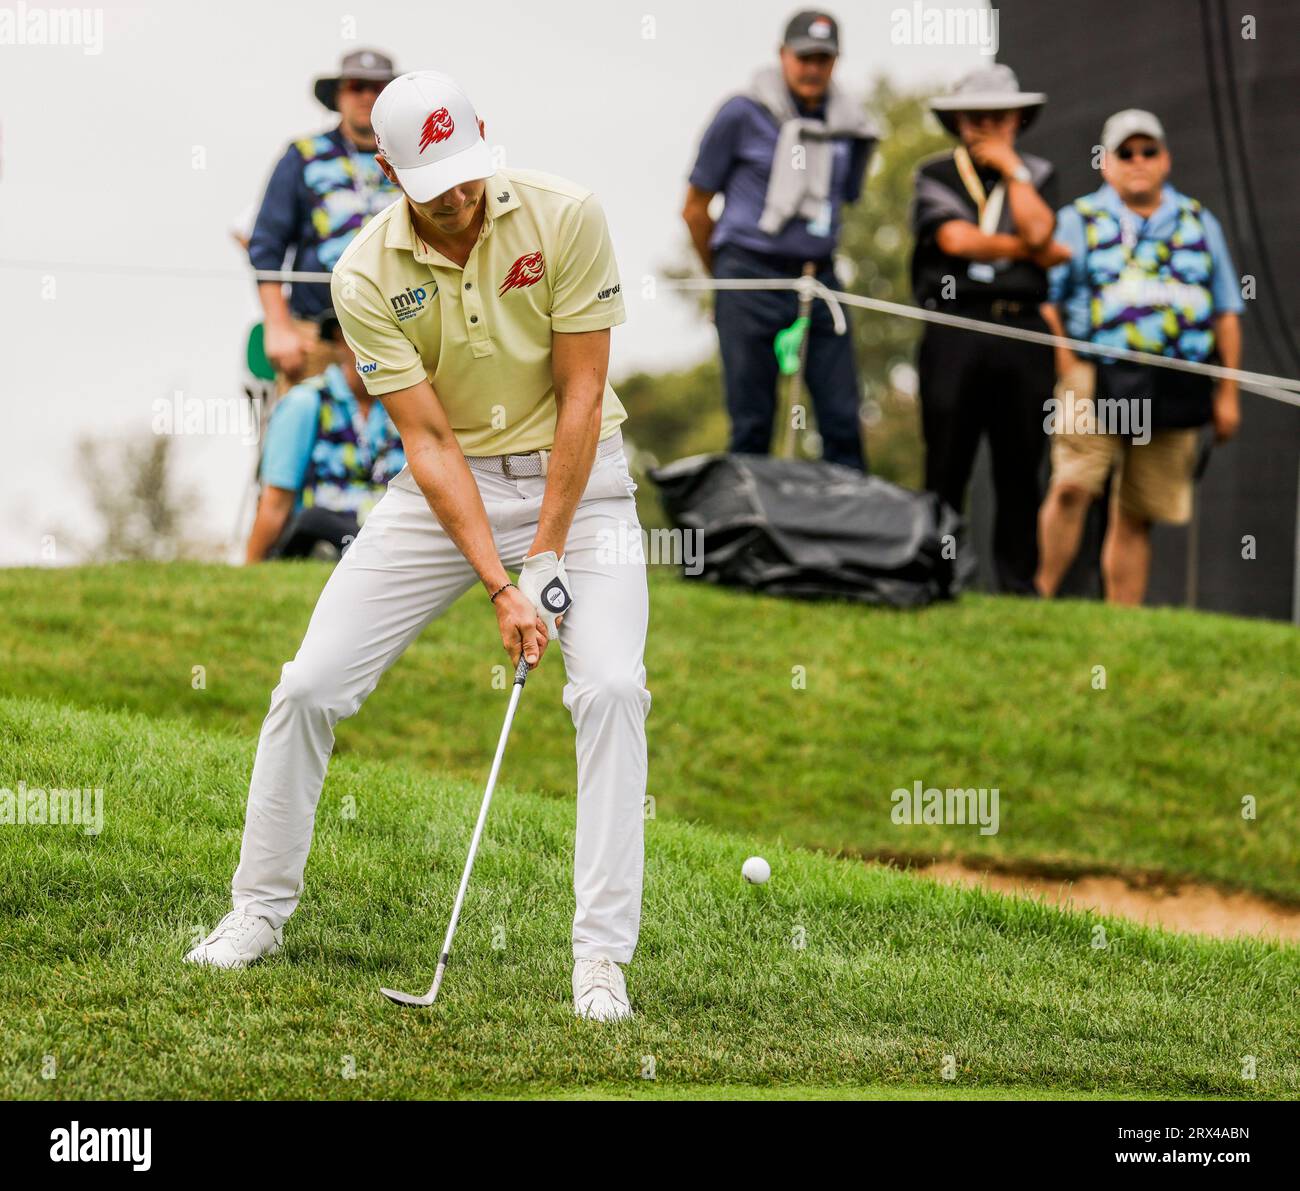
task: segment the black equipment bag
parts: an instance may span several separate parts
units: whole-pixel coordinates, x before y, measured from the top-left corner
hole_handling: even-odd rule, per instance
[[[956,596],[963,585],[957,562],[962,521],[936,494],[914,492],[838,464],[755,455],[719,454],[685,458],[648,472],[660,490],[665,508],[677,529],[695,531],[684,555],[688,577],[792,598],[833,598],[909,609]]]

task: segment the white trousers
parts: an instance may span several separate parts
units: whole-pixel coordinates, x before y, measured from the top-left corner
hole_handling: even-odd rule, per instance
[[[282,925],[298,905],[320,795],[338,721],[355,713],[383,675],[421,631],[480,581],[440,524],[407,471],[402,471],[376,506],[321,593],[297,657],[284,666],[262,729],[250,785],[240,862],[232,883],[233,906]],[[643,872],[643,806],[647,781],[645,721],[651,703],[643,661],[649,604],[640,529],[625,453],[621,449],[594,462],[590,481],[575,512],[564,555],[573,602],[558,633],[567,679],[562,698],[576,728],[577,816],[574,876],[576,908],[572,935],[574,956],[630,961],[638,938]],[[535,535],[546,479],[474,472],[503,565],[518,569]],[[527,771],[527,728],[511,750],[521,770]],[[482,616],[493,615],[484,593]],[[472,831],[472,816],[466,818],[466,843]],[[482,758],[485,778],[492,758]],[[554,665],[554,641],[546,661]]]

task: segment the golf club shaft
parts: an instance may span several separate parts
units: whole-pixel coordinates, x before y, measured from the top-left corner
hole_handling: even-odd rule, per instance
[[[449,958],[453,938],[464,901],[477,852],[481,839],[512,723],[528,672],[528,664],[521,654],[506,715],[460,883],[442,948],[430,998],[436,999]]]

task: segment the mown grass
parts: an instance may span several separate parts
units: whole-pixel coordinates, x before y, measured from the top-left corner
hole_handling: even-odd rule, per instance
[[[573,1019],[568,987],[573,805],[528,791],[543,704],[530,684],[478,865],[443,997],[433,1011],[398,1010],[378,994],[380,984],[419,987],[430,977],[480,793],[478,783],[434,777],[428,765],[340,756],[324,789],[305,897],[278,956],[241,974],[195,970],[178,962],[192,939],[226,910],[238,850],[253,738],[208,730],[193,718],[79,710],[29,698],[0,698],[0,787],[103,787],[106,827],[96,836],[68,826],[0,826],[0,1094],[11,1097],[349,1098],[499,1095],[762,1096],[846,1095],[961,1096],[1120,1095],[1291,1097],[1300,1090],[1297,1054],[1300,951],[1257,941],[1210,942],[921,880],[904,873],[765,843],[775,876],[766,887],[745,886],[738,870],[753,841],[661,815],[649,822],[643,942],[628,975],[638,1017],[604,1029]],[[498,723],[505,695],[483,697],[483,714]],[[1257,1079],[1243,1079],[1244,1056],[1254,1056]]]
[[[652,568],[652,624],[646,664],[654,702],[649,723],[651,792],[660,821],[705,823],[747,836],[853,855],[969,859],[1065,876],[1096,871],[1206,880],[1300,904],[1300,636],[1289,626],[1172,610],[1121,610],[1079,602],[1033,602],[977,597],[907,615],[846,605],[790,603],[683,582],[663,568]],[[294,654],[328,570],[317,563],[250,568],[142,565],[0,572],[0,694],[36,696],[87,708],[126,708],[251,740],[257,731],[281,665]],[[503,658],[487,602],[472,591],[396,664],[359,716],[339,727],[340,755],[411,763],[420,772],[479,780],[500,726],[494,672]],[[575,783],[571,725],[559,699],[564,667],[556,649],[529,684],[529,711],[514,745],[515,775],[528,789],[568,799]],[[999,789],[999,834],[984,837],[973,827],[903,826],[891,821],[891,793],[921,780],[926,786]],[[1247,798],[1254,800],[1256,818],[1242,816]]]

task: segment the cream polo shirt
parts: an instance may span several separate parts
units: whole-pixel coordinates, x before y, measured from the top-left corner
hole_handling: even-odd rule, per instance
[[[582,332],[613,327],[626,320],[617,267],[604,214],[592,192],[561,178],[536,171],[502,170],[486,181],[486,212],[481,234],[463,269],[422,242],[411,224],[408,203],[402,196],[356,235],[334,267],[331,286],[334,307],[368,392],[379,397],[429,379],[466,456],[518,453],[553,447],[557,408],[551,368],[552,332]],[[626,418],[625,408],[606,382],[600,438],[607,438]]]

